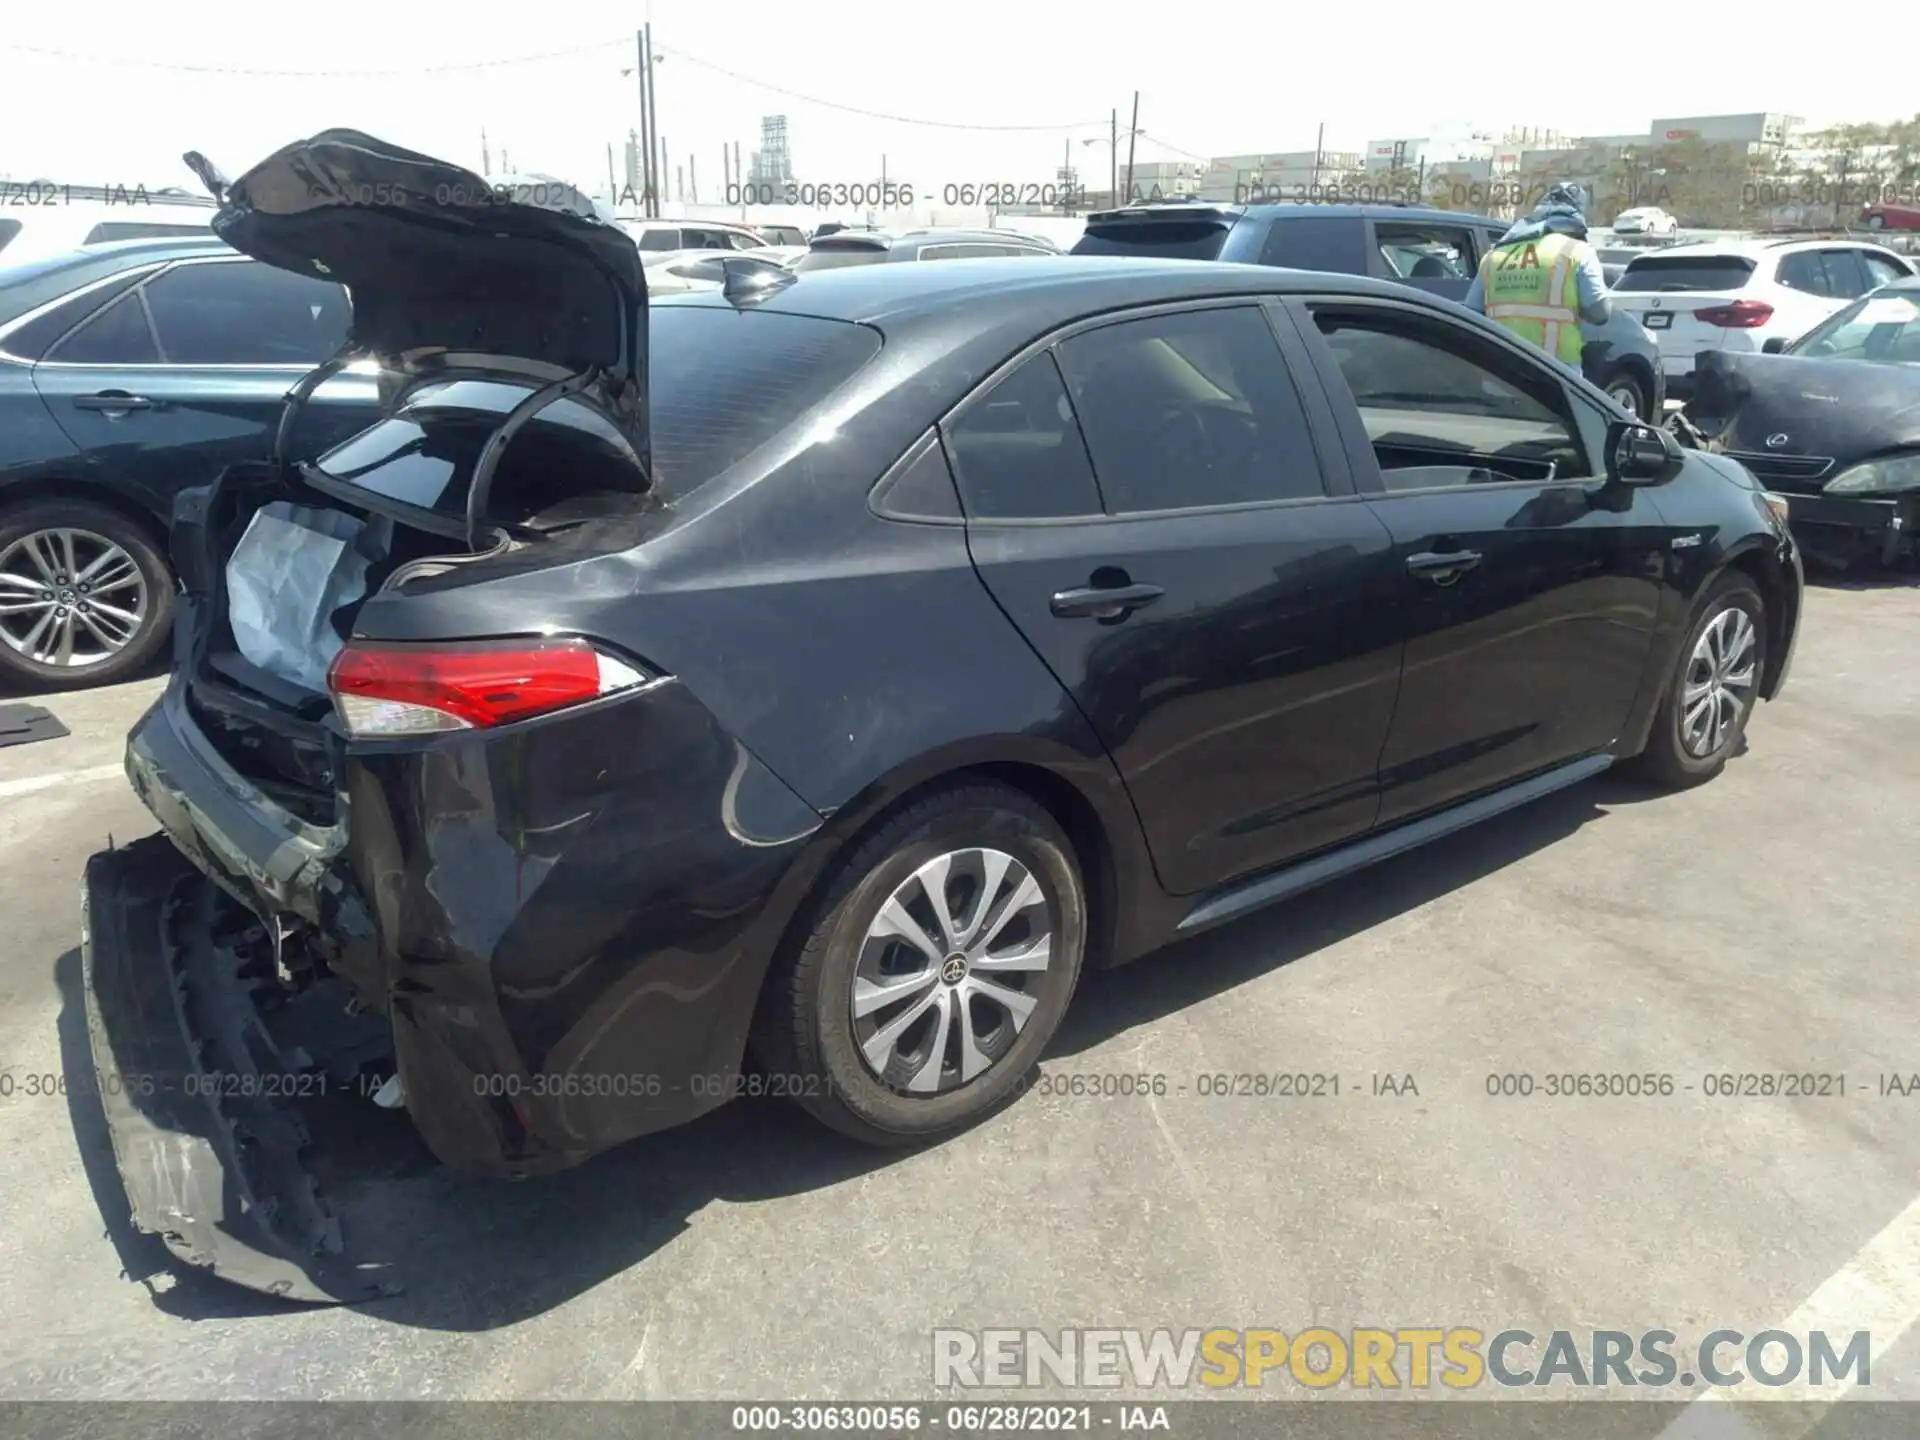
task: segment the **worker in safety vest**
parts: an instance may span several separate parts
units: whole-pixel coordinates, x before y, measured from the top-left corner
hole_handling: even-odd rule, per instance
[[[1604,272],[1596,250],[1588,242],[1584,192],[1578,185],[1558,184],[1531,213],[1511,228],[1485,257],[1463,302],[1577,371],[1583,354],[1582,320],[1603,325],[1611,315]]]

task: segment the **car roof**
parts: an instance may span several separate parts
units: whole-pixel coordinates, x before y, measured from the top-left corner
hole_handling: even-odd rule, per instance
[[[1246,264],[1134,257],[1049,255],[956,260],[924,265],[856,266],[798,273],[793,281],[747,302],[748,308],[860,323],[905,322],[946,317],[962,306],[984,326],[1017,313],[1031,318],[1037,331],[1104,310],[1206,297],[1301,292],[1365,295],[1439,305],[1424,293],[1399,284],[1364,277]],[[733,303],[717,295],[661,296],[660,305],[724,306]]]
[[[1769,256],[1809,249],[1830,248],[1837,246],[1874,249],[1884,248],[1873,242],[1846,236],[1798,237],[1790,239],[1771,239],[1752,237],[1687,242],[1648,251],[1643,258],[1701,258],[1732,257],[1759,260]]]

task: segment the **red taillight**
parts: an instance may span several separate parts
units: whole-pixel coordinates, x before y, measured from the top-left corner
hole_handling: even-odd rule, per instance
[[[340,651],[328,679],[340,718],[355,736],[405,736],[493,726],[550,712],[637,685],[647,679],[640,671],[576,639],[465,642],[457,644],[353,643]]]
[[[1719,327],[1746,329],[1758,328],[1770,321],[1774,313],[1774,307],[1763,302],[1751,300],[1739,300],[1727,305],[1697,310],[1693,312],[1696,319]]]

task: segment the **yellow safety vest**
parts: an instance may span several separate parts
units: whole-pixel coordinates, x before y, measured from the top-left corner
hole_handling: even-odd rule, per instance
[[[1486,316],[1569,365],[1579,366],[1583,350],[1576,272],[1586,249],[1585,243],[1555,231],[1538,237],[1497,246],[1483,258],[1481,268]]]

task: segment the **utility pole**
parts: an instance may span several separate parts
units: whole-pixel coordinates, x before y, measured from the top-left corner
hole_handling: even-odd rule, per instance
[[[732,150],[733,154],[733,166],[734,178],[736,185],[743,185],[746,181],[746,176],[742,165],[739,142],[736,140],[733,144]]]
[[[1134,188],[1133,180],[1135,148],[1138,132],[1138,119],[1139,93],[1136,89],[1133,96],[1132,117],[1130,124],[1128,158],[1126,168],[1126,188],[1130,198]]]
[[[683,166],[676,166],[676,199],[682,201],[686,199],[685,169]]]
[[[663,136],[659,141],[659,170],[663,199],[666,198],[666,188],[665,184],[670,172],[669,153]]]
[[[692,203],[699,204],[696,164],[696,157],[690,154],[687,164],[687,170],[689,185],[689,191]]]
[[[653,200],[653,151],[649,101],[651,80],[648,49],[644,32],[636,31],[636,72],[638,76],[638,98],[640,114],[640,125],[638,153],[641,160],[641,216],[650,218],[654,215]]]
[[[1118,196],[1118,149],[1117,106],[1111,110],[1110,123],[1110,185],[1109,198],[1111,206],[1118,207],[1123,203]]]
[[[485,130],[482,127],[481,134],[482,158],[482,170],[483,176],[490,176],[491,172],[490,165],[490,151]]]
[[[1310,193],[1317,195],[1319,188],[1324,156],[1324,122],[1320,122],[1317,134],[1315,155]]]
[[[617,210],[619,202],[619,189],[615,164],[613,144],[609,142],[607,146],[607,158],[610,188],[609,193],[610,204]]]
[[[729,149],[723,144],[722,158],[723,162],[723,189],[721,197],[722,203],[729,203],[727,197],[732,193],[735,182],[732,175]]]
[[[656,81],[653,73],[654,55],[651,43],[651,25],[648,21],[643,27],[643,42],[646,54],[647,82],[646,98],[648,127],[653,142],[658,148],[660,133],[657,117]],[[660,161],[654,168],[655,184],[655,202],[652,214],[656,219],[659,215],[659,191],[664,185],[664,148],[659,148]]]

